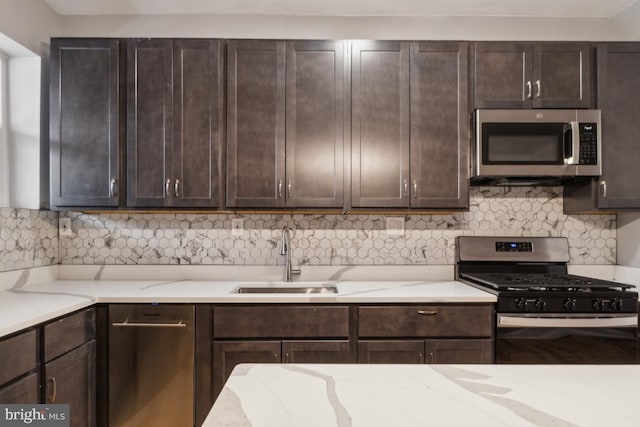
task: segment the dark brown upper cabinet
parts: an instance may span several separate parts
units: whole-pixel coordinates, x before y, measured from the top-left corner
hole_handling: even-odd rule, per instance
[[[50,104],[51,208],[80,207],[101,207],[118,206],[122,199],[124,184],[120,145],[123,136],[121,132],[120,111],[122,75],[121,71],[120,44],[119,40],[99,39],[51,39]]]
[[[640,99],[634,89],[640,86],[640,43],[606,43],[597,45],[597,71],[598,107],[602,112],[602,150],[603,172],[599,179],[565,186],[564,197],[564,212],[569,213],[578,213],[594,211],[600,209],[609,210],[640,209],[640,171],[638,167],[640,163]]]
[[[131,207],[218,207],[223,200],[220,183],[223,178],[221,158],[222,152],[223,124],[222,43],[216,40],[163,40],[142,39],[127,41],[127,204]]]
[[[478,42],[475,46],[475,108],[591,108],[591,48],[589,43],[554,43]]]
[[[468,189],[469,167],[468,161],[469,143],[469,113],[468,42],[421,42],[411,43],[410,56],[411,96],[411,121],[410,154],[411,163],[410,208],[466,208],[469,203]]]
[[[227,50],[227,206],[264,208],[275,207],[307,207],[326,208],[344,206],[343,162],[345,70],[344,65],[344,43],[337,41],[230,41]]]
[[[468,206],[469,88],[468,69],[468,44],[455,42],[357,42],[352,47],[352,206],[370,208],[402,207],[407,208],[462,208]]]
[[[370,41],[368,42],[353,42],[352,47],[352,119],[351,206],[356,208],[371,207],[408,207],[410,182],[409,169],[409,135],[410,103],[409,42],[382,42]]]

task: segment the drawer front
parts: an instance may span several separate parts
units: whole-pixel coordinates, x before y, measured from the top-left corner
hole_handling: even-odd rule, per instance
[[[215,307],[213,311],[213,338],[298,338],[313,337],[324,338],[345,337],[349,336],[349,308],[345,306],[273,306],[253,307]]]
[[[45,362],[49,361],[95,338],[95,309],[91,308],[49,323],[44,326],[44,350]]]
[[[37,364],[37,334],[35,330],[31,330],[7,339],[0,341],[0,385],[12,380],[36,368]]]
[[[0,388],[0,404],[35,404],[39,403],[39,392],[38,375],[37,373],[33,373],[5,387]]]
[[[422,306],[365,306],[359,307],[359,337],[491,337],[493,329],[493,308],[489,306],[458,306],[436,305],[426,305]]]

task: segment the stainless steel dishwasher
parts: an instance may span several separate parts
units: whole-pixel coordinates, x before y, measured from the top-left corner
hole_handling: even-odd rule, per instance
[[[166,427],[193,427],[194,420],[194,305],[180,305],[124,304],[109,306],[109,427],[138,427],[143,426]]]

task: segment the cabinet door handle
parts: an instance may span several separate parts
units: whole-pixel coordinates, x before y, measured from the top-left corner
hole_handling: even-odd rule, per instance
[[[291,180],[288,180],[287,189],[287,197],[290,198],[291,198],[292,190],[292,184]]]
[[[424,359],[423,353],[419,353],[418,356],[418,362],[422,364],[423,363],[423,359]]]
[[[276,363],[279,362],[279,355],[278,353],[274,353],[274,360]]]
[[[54,377],[49,377],[51,378],[47,378],[47,385],[50,392],[47,398],[47,403],[55,403],[56,399],[57,391],[57,387],[56,378]]]
[[[279,180],[278,187],[278,198],[282,198],[282,184],[283,186],[282,180]]]
[[[607,187],[606,180],[604,180],[600,182],[600,184],[602,192],[602,196],[603,198],[607,198]]]
[[[289,361],[289,353],[285,353],[284,358],[284,363],[288,363]]]
[[[418,315],[427,316],[433,316],[438,314],[438,312],[436,311],[420,310],[419,309],[417,313]]]
[[[165,193],[164,198],[165,198],[169,197],[170,193],[171,185],[171,180],[169,179],[167,179],[165,183]]]
[[[434,362],[434,353],[432,352],[429,353],[429,358],[430,362],[428,363],[433,364]]]
[[[530,99],[532,98],[532,86],[531,81],[527,81],[526,83],[527,89],[527,98]]]
[[[117,183],[117,179],[116,178],[112,178],[110,182],[110,197],[113,197],[118,195]]]
[[[541,97],[541,82],[540,80],[536,80],[535,84],[536,86],[536,97],[539,98]]]
[[[174,187],[174,192],[176,197],[180,197],[180,183],[179,179],[176,179]]]
[[[413,196],[415,200],[417,197],[417,180],[413,180]]]
[[[403,194],[404,198],[407,198],[408,196],[408,183],[406,179],[404,180],[403,181]]]

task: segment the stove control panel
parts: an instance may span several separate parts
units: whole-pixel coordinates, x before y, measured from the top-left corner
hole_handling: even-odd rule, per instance
[[[532,242],[511,242],[499,241],[495,243],[496,252],[533,252],[533,246]]]
[[[498,311],[504,313],[555,313],[559,314],[566,313],[635,313],[637,310],[637,297],[602,297],[598,298],[590,297],[559,296],[547,297],[531,297],[531,295],[500,297],[498,303]]]

